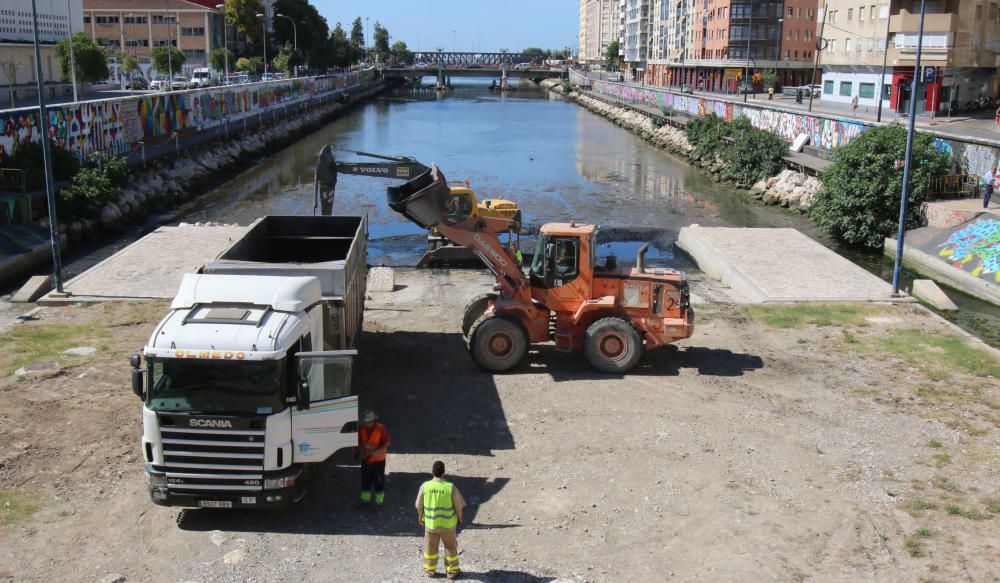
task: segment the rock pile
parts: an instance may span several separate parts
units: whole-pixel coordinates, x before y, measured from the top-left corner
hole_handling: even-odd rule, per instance
[[[751,192],[755,197],[768,204],[776,204],[787,208],[805,210],[810,208],[813,199],[822,186],[819,179],[787,168],[778,175],[757,183],[752,187]]]

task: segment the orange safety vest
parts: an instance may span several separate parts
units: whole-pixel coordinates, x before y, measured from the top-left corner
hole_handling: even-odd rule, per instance
[[[372,454],[375,450],[379,449],[383,441],[385,441],[385,447],[388,447],[387,430],[381,423],[375,423],[370,429],[361,424],[359,427],[359,443],[363,451],[363,458],[366,463],[375,463],[386,459],[385,453]]]

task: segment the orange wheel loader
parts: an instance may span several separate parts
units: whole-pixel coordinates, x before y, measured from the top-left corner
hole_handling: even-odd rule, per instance
[[[596,225],[554,222],[541,227],[531,267],[526,274],[512,245],[504,245],[497,234],[511,229],[508,219],[492,217],[453,218],[446,209],[450,189],[441,172],[434,166],[402,185],[388,190],[390,207],[425,228],[434,228],[450,240],[473,251],[495,275],[499,292],[472,298],[463,315],[462,330],[475,363],[487,370],[497,372],[513,369],[523,359],[529,344],[553,341],[559,351],[583,351],[592,366],[603,373],[623,373],[635,367],[643,352],[692,336],[695,311],[691,308],[687,279],[684,273],[670,269],[647,269],[643,262],[648,243],[639,250],[635,267],[628,271],[612,265],[599,266],[596,261]]]

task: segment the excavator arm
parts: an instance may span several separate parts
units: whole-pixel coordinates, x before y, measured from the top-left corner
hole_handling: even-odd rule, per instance
[[[319,153],[315,174],[314,212],[319,207],[323,216],[331,215],[338,174],[360,175],[381,178],[410,180],[427,171],[428,167],[410,157],[396,157],[360,151],[347,151],[354,155],[366,157],[382,161],[364,162],[352,162],[338,161],[334,155],[334,148],[328,144],[323,147]]]

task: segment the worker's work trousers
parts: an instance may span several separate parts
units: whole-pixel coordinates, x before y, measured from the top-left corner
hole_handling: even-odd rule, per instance
[[[457,528],[438,528],[433,531],[425,530],[425,543],[423,567],[426,572],[436,572],[439,556],[439,545],[443,544],[445,551],[444,563],[446,574],[459,573],[459,561],[457,541]]]
[[[362,482],[362,491],[366,491],[383,492],[385,487],[385,459],[377,462],[365,463],[363,462],[361,466]]]

